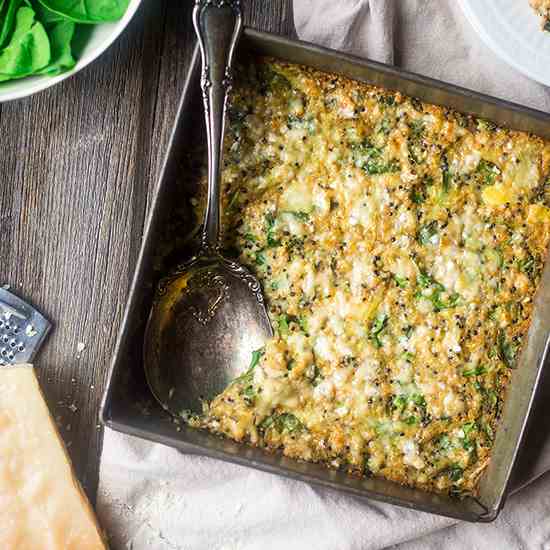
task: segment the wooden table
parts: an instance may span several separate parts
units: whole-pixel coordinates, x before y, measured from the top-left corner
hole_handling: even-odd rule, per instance
[[[31,98],[0,105],[0,124],[3,147],[0,158],[0,284],[7,284],[42,310],[56,325],[38,361],[41,386],[66,441],[78,475],[91,499],[95,501],[103,430],[98,421],[98,410],[139,247],[150,193],[158,175],[195,40],[191,20],[191,0],[146,0],[122,38],[101,58],[73,78]],[[292,32],[291,0],[245,0],[245,23],[257,28],[288,35]]]

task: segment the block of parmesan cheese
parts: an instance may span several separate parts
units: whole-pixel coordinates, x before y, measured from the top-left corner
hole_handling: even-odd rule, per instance
[[[106,550],[106,545],[94,517],[93,511],[73,473],[69,459],[42,395],[32,365],[24,365],[0,369],[0,550]]]

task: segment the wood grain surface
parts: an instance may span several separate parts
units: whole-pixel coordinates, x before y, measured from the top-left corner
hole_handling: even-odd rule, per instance
[[[97,415],[109,365],[139,248],[148,200],[160,169],[195,40],[190,17],[191,0],[146,0],[123,36],[99,60],[69,80],[35,96],[0,106],[0,126],[3,145],[0,155],[0,284],[5,284],[40,308],[56,325],[37,361],[41,385],[65,440],[78,475],[91,499],[95,502],[102,437]],[[290,36],[293,31],[291,0],[245,0],[246,25]]]

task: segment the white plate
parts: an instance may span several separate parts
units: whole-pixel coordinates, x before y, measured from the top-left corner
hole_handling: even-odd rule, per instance
[[[528,0],[458,0],[461,7],[466,17],[484,42],[500,57],[512,66],[529,77],[546,85],[550,86],[550,33],[542,31],[541,20],[530,6]]]
[[[142,0],[131,0],[124,16],[118,22],[100,24],[93,27],[91,34],[75,67],[71,70],[54,77],[46,76],[38,76],[0,83],[0,103],[29,96],[52,86],[70,77],[96,59],[113,43],[126,27],[134,15]]]

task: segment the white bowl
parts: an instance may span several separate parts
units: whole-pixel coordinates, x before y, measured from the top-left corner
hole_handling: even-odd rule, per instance
[[[130,0],[127,10],[123,17],[117,22],[94,25],[89,38],[74,68],[57,76],[36,76],[0,83],[0,103],[26,97],[53,86],[75,74],[97,58],[114,42],[127,26],[141,3],[141,0]]]

